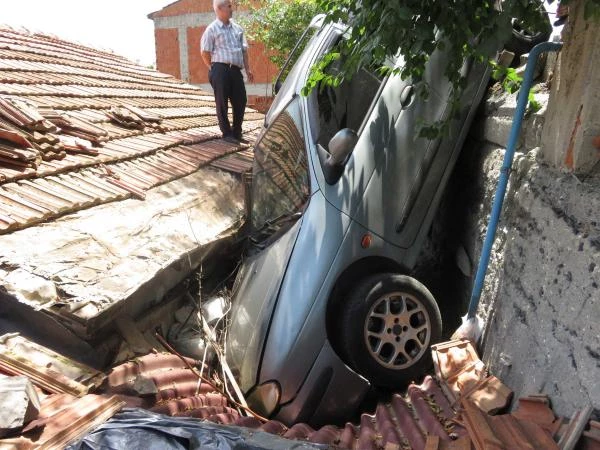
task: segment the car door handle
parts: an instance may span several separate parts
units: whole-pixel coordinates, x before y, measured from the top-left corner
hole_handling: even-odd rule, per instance
[[[400,102],[402,107],[405,108],[410,105],[411,102],[413,97],[414,87],[413,85],[407,85],[403,90],[400,97]]]

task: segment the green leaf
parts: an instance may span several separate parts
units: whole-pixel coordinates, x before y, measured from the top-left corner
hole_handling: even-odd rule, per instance
[[[495,0],[454,0],[450,2],[402,0],[314,0],[315,9],[327,13],[326,21],[341,21],[351,26],[346,34],[349,39],[340,41],[331,54],[336,56],[326,56],[317,62],[308,79],[304,94],[318,85],[340,83],[364,67],[376,67],[379,73],[410,79],[418,86],[418,95],[425,99],[429,92],[427,86],[421,84],[426,64],[433,51],[445,52],[446,64],[442,69],[451,86],[450,111],[449,117],[453,117],[459,110],[461,93],[465,80],[461,79],[460,70],[466,57],[480,61],[490,61],[494,53],[512,34],[511,18],[516,17],[524,28],[529,29],[539,25],[541,19],[546,19],[542,13],[542,0],[505,0],[501,1],[502,13],[494,10]],[[513,68],[505,68],[491,62],[493,77],[501,82],[503,88],[513,93],[521,87],[522,79]],[[261,25],[277,42],[285,39],[284,35],[291,19],[288,14],[280,16],[281,24]],[[419,128],[419,135],[429,138],[450,128],[447,122],[438,124],[423,124]],[[585,17],[600,17],[600,0],[580,0],[585,2]],[[288,3],[295,4],[302,0],[256,0],[262,4],[285,11]],[[385,68],[385,60],[394,60],[399,51],[404,62],[400,69],[392,70]],[[536,107],[535,99],[530,104],[530,109]],[[562,4],[574,3],[567,0],[561,0]],[[280,29],[279,34],[275,34],[275,29]]]
[[[535,113],[541,109],[541,105],[536,99],[533,90],[530,90],[528,94],[528,104],[526,112],[527,115]]]

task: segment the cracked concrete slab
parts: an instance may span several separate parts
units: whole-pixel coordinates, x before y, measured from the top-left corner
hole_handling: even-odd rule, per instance
[[[244,211],[242,187],[240,180],[224,172],[208,168],[201,169],[193,174],[150,190],[144,201],[132,199],[100,206],[79,212],[49,223],[0,236],[0,283],[8,294],[34,310],[42,310],[66,321],[72,330],[84,337],[111,321],[117,310],[124,308],[133,317],[142,310],[155,304],[172,288],[199,265],[210,245],[237,231]]]

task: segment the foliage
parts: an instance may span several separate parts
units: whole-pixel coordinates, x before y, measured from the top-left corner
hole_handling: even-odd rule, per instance
[[[465,81],[459,72],[465,58],[472,57],[480,61],[492,61],[495,52],[512,33],[511,18],[516,17],[529,29],[538,29],[546,18],[543,13],[542,0],[455,0],[447,2],[435,0],[317,0],[320,6],[327,14],[327,21],[349,24],[347,39],[341,41],[322,62],[314,66],[304,91],[306,93],[321,83],[338,84],[345,78],[350,77],[362,67],[378,66],[381,72],[397,74],[404,78],[411,78],[416,86],[419,96],[427,97],[428,87],[421,81],[427,60],[434,51],[439,50],[446,52],[448,59],[444,75],[451,81],[452,90],[450,100],[453,111],[457,111],[460,104],[460,93]],[[420,136],[433,137],[445,129],[448,124],[442,122],[421,127]],[[600,18],[600,0],[585,0],[585,12],[587,17]],[[327,64],[323,64],[332,55],[343,61],[342,68],[335,73],[327,73]],[[392,67],[388,62],[399,51],[404,60],[404,67]],[[576,0],[561,0],[565,4]],[[507,84],[516,81],[509,77]]]
[[[493,69],[492,78],[501,82],[503,90],[512,94],[519,90],[523,81],[523,77],[519,75],[516,69],[508,67],[501,66],[494,61],[490,61]],[[535,99],[534,89],[530,89],[528,96],[528,105],[526,114],[531,114],[536,112],[541,109],[541,104]]]
[[[319,11],[317,0],[240,0],[240,4],[248,8],[249,14],[241,17],[240,21],[247,31],[249,37],[254,40],[262,42],[270,53],[269,58],[276,65],[281,68],[290,52],[298,41],[301,35],[311,20]]]
[[[393,74],[412,79],[420,96],[424,98],[428,97],[428,88],[422,80],[426,62],[435,50],[445,51],[448,59],[444,75],[451,81],[452,90],[450,101],[454,111],[459,108],[461,87],[466,83],[459,72],[465,58],[470,57],[493,64],[494,53],[511,34],[511,18],[519,17],[521,26],[536,30],[546,18],[542,13],[542,0],[454,0],[447,2],[436,0],[240,0],[251,12],[242,20],[251,38],[264,42],[267,49],[271,51],[271,61],[281,67],[311,18],[318,12],[327,12],[326,21],[349,24],[347,36],[312,68],[311,75],[303,91],[305,95],[318,85],[338,85],[362,68],[374,68],[383,74]],[[600,19],[600,0],[561,0],[563,6],[578,1],[585,1],[585,17]],[[420,135],[433,138],[445,129],[447,123],[420,124]],[[511,91],[521,86],[515,71],[508,69],[502,74],[505,78],[503,85]],[[394,68],[390,63],[399,52],[404,60],[403,66]],[[501,75],[495,66],[496,75]],[[331,64],[339,59],[341,63]]]
[[[322,82],[336,84],[363,67],[377,65],[381,72],[395,74],[412,79],[420,96],[426,98],[428,94],[428,88],[422,80],[428,58],[436,50],[444,51],[448,58],[444,74],[450,81],[452,88],[450,100],[453,111],[457,111],[460,104],[460,93],[466,81],[461,75],[460,70],[466,58],[473,57],[480,61],[490,60],[502,42],[507,40],[511,32],[511,17],[522,17],[529,24],[540,20],[541,0],[507,0],[502,3],[502,12],[498,11],[493,0],[455,0],[451,2],[441,2],[437,0],[397,0],[393,1],[377,0],[318,0],[321,7],[328,13],[327,21],[351,24],[347,32],[347,39],[342,40],[331,52],[343,60],[342,70],[330,75],[322,64],[314,67],[307,83],[305,92]],[[441,122],[434,124],[425,124],[420,129],[420,136],[434,137],[449,124]],[[389,63],[398,51],[404,59],[404,66],[395,68]]]

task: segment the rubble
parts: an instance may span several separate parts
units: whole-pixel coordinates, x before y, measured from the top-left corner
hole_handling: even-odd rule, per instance
[[[38,386],[51,393],[64,393],[76,396],[82,396],[100,386],[105,377],[103,373],[65,357],[49,349],[28,340],[17,334],[8,334],[0,337],[0,370],[10,374],[27,376]]]
[[[37,417],[40,409],[40,402],[37,393],[28,378],[24,376],[20,376],[8,377],[0,375],[0,438],[13,431],[23,427]]]
[[[203,366],[201,362],[172,353],[151,352],[119,365],[103,375],[104,382],[91,388],[94,394],[80,392],[81,399],[69,394],[48,395],[41,402],[40,417],[24,428],[20,436],[0,440],[0,447],[4,445],[63,445],[98,429],[107,434],[114,427],[119,428],[119,420],[132,414],[146,418],[140,421],[150,428],[161,417],[170,416],[170,426],[176,426],[177,420],[199,419],[229,427],[245,437],[244,428],[276,435],[286,439],[349,450],[378,449],[392,450],[527,449],[573,449],[579,441],[587,449],[596,449],[600,439],[600,423],[589,420],[592,408],[585,408],[567,423],[552,412],[548,397],[536,394],[519,399],[514,412],[506,412],[512,392],[495,377],[488,375],[471,343],[467,341],[452,341],[432,346],[436,377],[426,376],[422,383],[409,385],[404,395],[396,393],[378,403],[373,413],[363,413],[358,422],[343,425],[326,425],[316,429],[304,422],[288,427],[277,421],[265,419],[244,408],[227,393],[226,383],[215,366]],[[47,391],[53,388],[43,378],[31,379],[40,388]],[[57,365],[57,378],[64,377],[70,365]],[[123,414],[116,414],[124,406],[134,408]],[[152,413],[135,413],[141,408]],[[107,427],[97,428],[108,419]],[[181,422],[180,426],[191,426],[189,422]],[[164,427],[152,432],[166,432]],[[171,348],[164,340],[163,347]]]
[[[469,399],[485,412],[493,413],[503,409],[508,405],[512,397],[512,391],[502,384],[500,380],[493,376],[488,376],[485,366],[478,356],[471,342],[467,340],[455,340],[432,346],[432,354],[437,378],[442,382],[442,386],[447,396],[452,399],[455,406],[463,399]]]
[[[123,407],[124,403],[114,396],[108,397],[89,394],[81,398],[77,398],[67,394],[49,395],[42,403],[39,417],[24,428],[22,434],[16,437],[0,440],[0,448],[9,450],[32,449],[57,450],[63,449],[67,444],[83,436],[105,422]]]

